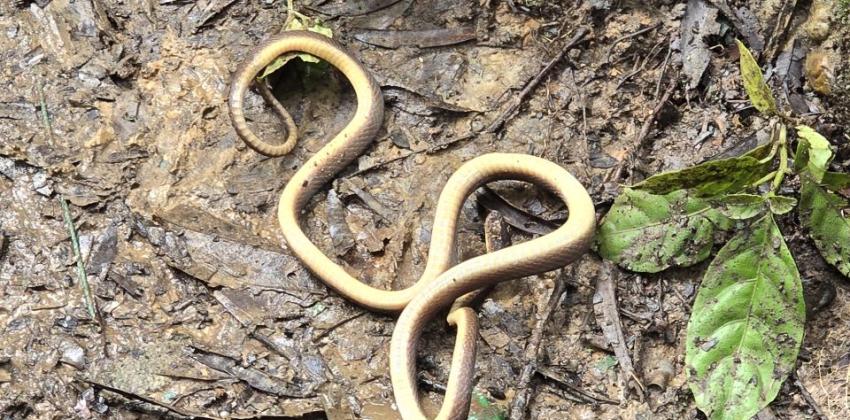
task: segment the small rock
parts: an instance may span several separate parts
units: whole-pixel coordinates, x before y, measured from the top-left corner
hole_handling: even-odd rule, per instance
[[[97,87],[101,84],[101,80],[107,76],[107,71],[100,63],[90,62],[81,68],[78,73],[78,78],[88,87],[92,88]]]
[[[610,9],[612,5],[610,0],[591,0],[590,3],[591,8],[595,10],[608,10]]]
[[[42,195],[46,197],[49,197],[53,195],[54,191],[52,187],[52,181],[48,179],[47,174],[43,172],[37,172],[32,178],[32,182],[33,190]]]
[[[10,159],[4,157],[0,157],[0,174],[1,174],[11,180],[14,180],[17,174],[14,161]]]
[[[62,354],[60,361],[61,362],[72,366],[79,370],[83,369],[85,365],[85,350],[80,345],[73,341],[68,340],[62,342],[60,345],[60,350]]]

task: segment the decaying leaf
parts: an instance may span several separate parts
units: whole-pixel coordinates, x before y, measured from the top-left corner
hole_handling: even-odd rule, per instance
[[[676,171],[665,172],[651,177],[633,186],[633,188],[643,190],[653,194],[666,194],[676,190],[685,189],[700,197],[713,196],[725,193],[739,192],[768,173],[771,165],[770,159],[765,160],[771,149],[769,145],[761,146],[742,156],[726,159],[709,161],[695,166]]]
[[[686,362],[689,383],[697,405],[711,419],[748,419],[774,399],[787,375],[794,367],[804,331],[805,309],[799,272],[779,229],[769,213],[747,229],[741,231],[720,250],[708,269],[696,297],[687,331]]]
[[[756,109],[760,112],[767,115],[772,115],[777,113],[776,103],[772,92],[765,82],[761,69],[749,50],[741,41],[736,40],[739,48],[740,56],[740,69],[745,89],[751,102]]]
[[[269,64],[258,77],[258,79],[264,79],[282,67],[287,63],[294,58],[298,58],[307,63],[321,63],[320,59],[310,54],[304,53],[291,53],[282,55]],[[310,22],[306,22],[299,17],[295,17],[289,21],[284,30],[306,30],[318,33],[330,38],[334,37],[331,29],[323,25],[320,21],[316,20]]]
[[[828,191],[819,185],[806,175],[802,180],[800,212],[801,219],[807,228],[819,251],[825,260],[834,266],[846,276],[850,276],[850,216],[850,202],[837,194]]]
[[[718,20],[718,10],[706,1],[702,0],[688,0],[685,14],[682,19],[680,31],[681,35],[682,61],[683,72],[688,80],[688,89],[693,89],[698,86],[711,59],[711,52],[705,40],[721,36],[725,28]]]
[[[603,258],[610,260],[629,270],[654,273],[673,266],[689,266],[704,260],[709,256],[717,229],[729,229],[732,222],[710,206],[706,200],[695,197],[682,190],[663,195],[655,195],[644,191],[627,188],[616,200],[600,228],[597,237],[598,251]]]

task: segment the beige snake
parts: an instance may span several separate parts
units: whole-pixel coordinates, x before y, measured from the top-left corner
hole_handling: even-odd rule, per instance
[[[279,223],[289,248],[310,271],[343,296],[360,305],[378,311],[402,311],[393,333],[390,347],[390,373],[398,409],[404,419],[426,419],[419,403],[415,369],[416,344],[425,325],[462,295],[498,282],[554,270],[575,261],[589,248],[595,226],[595,215],[592,201],[583,186],[563,168],[549,161],[529,155],[496,153],[480,156],[464,164],[449,179],[438,200],[427,264],[421,277],[415,284],[403,290],[390,291],[374,288],[349,275],[345,269],[330,259],[306,237],[297,219],[308,199],[362,153],[373,140],[383,120],[383,101],[380,89],[365,68],[343,47],[332,39],[308,31],[287,31],[264,42],[240,65],[233,77],[229,98],[229,109],[234,128],[247,145],[263,155],[278,156],[288,153],[297,140],[297,129],[292,118],[261,82],[260,91],[283,121],[288,132],[286,141],[278,146],[265,143],[248,128],[243,111],[243,97],[258,73],[280,55],[291,52],[305,52],[325,60],[335,67],[351,82],[357,98],[357,110],[348,125],[301,167],[291,178],[281,194],[278,210]],[[456,242],[456,225],[462,204],[475,189],[487,182],[505,179],[521,180],[545,186],[567,204],[570,219],[555,231],[538,238],[453,265]],[[464,419],[468,413],[471,393],[478,325],[476,315],[470,307],[460,306],[449,311],[448,322],[457,327],[457,336],[446,393],[438,419]]]

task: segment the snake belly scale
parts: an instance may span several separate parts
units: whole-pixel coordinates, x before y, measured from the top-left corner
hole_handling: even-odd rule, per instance
[[[394,330],[390,346],[390,372],[395,399],[403,419],[425,419],[426,415],[419,404],[415,367],[416,345],[424,326],[462,295],[498,282],[553,270],[577,260],[589,247],[595,227],[595,213],[591,199],[581,184],[563,168],[549,161],[529,155],[501,153],[486,154],[466,162],[450,177],[437,202],[427,263],[419,280],[407,289],[390,291],[372,287],[353,277],[312,243],[300,227],[298,217],[309,198],[360,155],[373,141],[383,120],[383,101],[380,89],[367,70],[343,46],[331,39],[308,31],[287,31],[260,44],[238,68],[233,77],[228,102],[231,121],[237,133],[249,147],[266,156],[281,156],[292,150],[297,138],[297,128],[292,118],[263,85],[259,89],[287,128],[287,139],[279,144],[269,144],[257,137],[248,127],[243,110],[244,95],[259,72],[280,55],[291,52],[309,53],[328,62],[347,78],[355,91],[357,107],[351,121],[293,175],[281,193],[278,209],[278,218],[282,233],[292,253],[316,276],[347,299],[372,310],[401,313]],[[549,234],[456,264],[453,259],[456,242],[456,226],[463,202],[476,188],[488,182],[504,179],[522,180],[546,187],[566,203],[570,214],[567,222]],[[448,321],[458,329],[445,398],[436,419],[463,419],[468,413],[473,376],[478,324],[476,315],[470,307],[461,306],[450,311]]]

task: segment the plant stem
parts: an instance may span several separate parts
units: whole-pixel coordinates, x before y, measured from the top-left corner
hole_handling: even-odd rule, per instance
[[[287,0],[287,17],[285,21],[284,28],[286,29],[293,18],[295,17],[309,22],[309,17],[296,11],[293,4],[293,0]]]
[[[48,138],[47,139],[50,146],[55,146],[52,125],[47,108],[45,96],[44,91],[44,83],[40,78],[38,84],[38,91],[40,110],[45,131]]]
[[[777,171],[772,171],[760,179],[751,184],[754,187],[756,187],[774,179],[777,173]]]
[[[64,220],[69,233],[76,262],[77,273],[83,293],[85,302],[88,312],[92,319],[96,319],[96,312],[94,307],[90,289],[81,254],[79,245],[79,241],[70,212],[68,205],[64,197],[59,197],[63,213]]]
[[[779,145],[779,169],[776,171],[771,190],[771,193],[774,194],[778,191],[784,179],[784,175],[788,173],[788,160],[787,137],[787,130],[785,124],[780,124]]]
[[[773,140],[773,135],[771,135],[771,139],[772,145],[770,152],[767,156],[759,161],[759,163],[766,163],[773,159],[775,157],[778,147],[778,141],[774,139]]]

